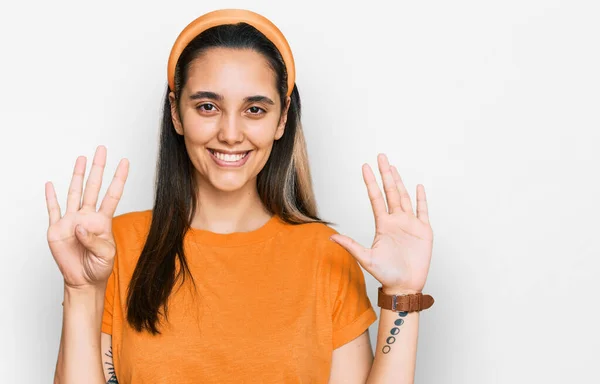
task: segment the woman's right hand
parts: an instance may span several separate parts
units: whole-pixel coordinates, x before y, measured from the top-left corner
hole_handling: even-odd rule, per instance
[[[52,182],[45,183],[45,192],[49,218],[49,227],[47,233],[47,239],[52,254],[64,278],[65,286],[72,288],[82,288],[98,286],[106,282],[112,271],[116,249],[112,231],[112,220],[123,191],[128,173],[129,164],[127,158],[120,161],[112,181],[98,211],[96,207],[106,161],[106,147],[98,146],[82,198],[82,190],[86,167],[86,159],[83,155],[77,158],[67,198],[66,213],[61,218],[61,211]]]

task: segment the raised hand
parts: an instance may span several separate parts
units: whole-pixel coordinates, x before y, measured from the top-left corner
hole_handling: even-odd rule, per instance
[[[415,217],[410,197],[396,168],[390,166],[386,156],[382,153],[378,157],[378,165],[382,178],[386,198],[385,201],[371,168],[366,164],[362,168],[364,178],[374,215],[376,233],[371,249],[365,248],[349,237],[337,234],[330,237],[351,253],[362,266],[366,270],[382,284],[384,291],[396,294],[421,292],[425,284],[431,260],[433,243],[433,233],[429,220],[425,191],[423,185],[417,185],[417,213]]]
[[[112,232],[112,220],[123,191],[128,173],[129,164],[127,158],[120,161],[112,181],[98,211],[96,207],[106,161],[106,148],[100,145],[96,151],[91,169],[82,198],[82,190],[86,167],[86,159],[83,155],[77,158],[67,197],[66,213],[61,218],[61,211],[52,182],[45,183],[45,192],[49,218],[49,227],[47,233],[47,239],[52,254],[64,278],[65,285],[72,288],[81,288],[102,284],[106,282],[112,270],[116,248]]]

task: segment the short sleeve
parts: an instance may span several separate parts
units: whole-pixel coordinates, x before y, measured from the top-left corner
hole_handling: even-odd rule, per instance
[[[365,280],[361,267],[352,255],[339,245],[335,243],[335,248],[331,276],[331,290],[333,307],[332,316],[333,332],[332,330],[333,350],[343,345],[361,335],[378,318],[367,295]]]
[[[107,334],[112,335],[112,329],[114,305],[114,300],[115,296],[118,272],[117,265],[118,267],[117,259],[117,255],[115,254],[114,264],[113,269],[108,279],[106,288],[105,292],[101,331]]]

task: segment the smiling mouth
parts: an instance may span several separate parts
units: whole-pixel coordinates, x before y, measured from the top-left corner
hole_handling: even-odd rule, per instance
[[[241,152],[232,154],[231,154],[219,152],[213,149],[208,148],[208,151],[217,159],[222,162],[235,164],[239,162],[249,155],[248,154],[252,151]]]

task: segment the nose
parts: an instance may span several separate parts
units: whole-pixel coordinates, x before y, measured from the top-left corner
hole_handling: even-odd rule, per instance
[[[217,136],[218,140],[229,145],[234,145],[243,141],[244,137],[243,128],[241,120],[238,116],[232,115],[224,115],[220,122],[219,132]]]

